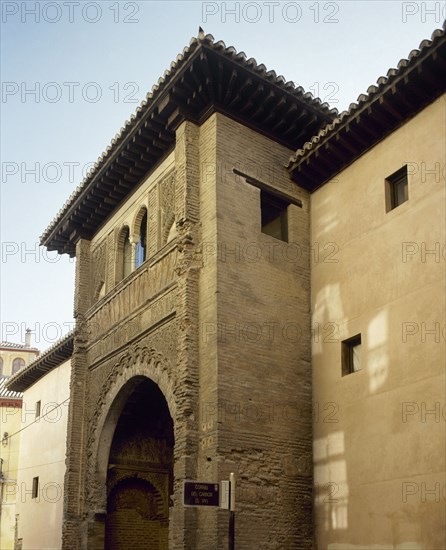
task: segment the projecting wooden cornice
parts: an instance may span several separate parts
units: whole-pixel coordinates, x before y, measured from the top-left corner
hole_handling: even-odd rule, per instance
[[[289,161],[288,168],[294,181],[309,191],[313,191],[325,183],[388,135],[440,96],[446,91],[446,22],[441,30],[436,30],[432,35],[431,40],[424,40],[420,45],[418,50],[412,50],[407,59],[402,59],[398,64],[397,69],[390,69],[385,77],[380,77],[375,85],[369,87],[366,94],[359,95],[358,102],[350,105],[349,110],[344,112],[324,128],[294,154]]]
[[[176,127],[186,119],[200,124],[215,112],[219,112],[263,134],[293,150],[301,146],[336,117],[337,112],[311,95],[252,59],[219,41],[215,43],[212,36],[200,33],[176,60],[114,139],[88,175],[75,191],[41,237],[41,243],[51,250],[74,255],[76,242],[81,238],[90,238],[121,202],[174,147]]]

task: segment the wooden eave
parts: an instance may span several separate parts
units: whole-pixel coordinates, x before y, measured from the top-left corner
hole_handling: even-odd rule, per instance
[[[310,192],[324,184],[387,136],[414,116],[446,91],[446,43],[444,30],[440,36],[436,30],[432,38],[432,42],[412,53],[408,60],[402,60],[399,65],[399,69],[389,71],[388,78],[378,80],[379,87],[370,87],[368,96],[360,96],[358,103],[351,106],[348,112],[342,114],[335,122],[331,123],[293,156],[288,166],[292,179]]]
[[[201,125],[213,112],[220,112],[293,150],[301,146],[321,128],[334,119],[335,114],[327,104],[322,104],[271,71],[267,72],[265,68],[231,48],[226,48],[222,42],[215,43],[209,35],[191,43],[191,47],[186,49],[182,58],[156,89],[152,99],[139,109],[131,122],[126,126],[117,140],[103,156],[91,173],[41,237],[41,244],[52,250],[74,256],[77,239],[84,238],[90,239],[124,199],[129,196],[162,159],[173,150],[175,143],[175,129],[186,119]],[[263,104],[267,104],[267,109],[258,109]]]

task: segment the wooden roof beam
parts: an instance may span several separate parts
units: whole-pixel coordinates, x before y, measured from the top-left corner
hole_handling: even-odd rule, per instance
[[[348,139],[344,138],[346,137],[341,134],[339,131],[336,135],[335,139],[338,144],[354,156],[358,153],[358,152],[357,148],[350,144]]]
[[[280,128],[281,128],[284,123],[289,122],[290,118],[292,120],[294,116],[294,114],[297,110],[297,106],[294,104],[292,104],[283,116],[276,125],[275,124],[271,130],[276,131]]]
[[[245,93],[252,87],[253,83],[253,82],[252,78],[247,78],[245,82],[243,82],[234,98],[231,101],[227,107],[234,108],[241,103],[240,102],[243,100]]]
[[[345,130],[347,134],[363,148],[367,148],[368,147],[368,143],[366,139],[359,133],[356,122],[356,118],[346,125]],[[357,118],[359,119],[359,115]]]
[[[403,120],[405,116],[401,109],[398,109],[395,104],[391,101],[390,97],[380,96],[379,100],[379,104],[381,107],[385,112],[389,112],[395,119],[399,121]]]
[[[273,91],[269,90],[264,98],[262,98],[258,103],[258,107],[250,115],[251,118],[255,120],[261,120],[260,117],[262,115],[267,111],[269,103],[276,97]],[[264,93],[264,86],[259,87],[259,92]]]
[[[230,76],[229,80],[227,84],[227,88],[225,96],[223,100],[223,104],[227,104],[232,94],[236,84],[238,76],[236,69],[233,69]]]
[[[205,85],[208,95],[210,101],[214,101],[214,96],[213,77],[209,65],[207,56],[204,51],[201,51],[199,58],[199,65],[203,75],[205,76]]]
[[[286,99],[283,97],[281,97],[274,107],[270,110],[268,116],[264,119],[262,121],[263,124],[267,124],[275,118],[281,111],[285,106],[286,108]]]

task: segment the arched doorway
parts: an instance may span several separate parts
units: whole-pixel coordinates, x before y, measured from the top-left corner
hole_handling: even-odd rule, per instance
[[[145,549],[143,550],[168,550],[169,509],[173,487],[173,450],[174,446],[173,423],[166,401],[159,387],[152,381],[142,376],[132,380],[133,389],[124,406],[115,429],[109,455],[107,475],[107,512],[105,528],[105,549],[110,550]]]

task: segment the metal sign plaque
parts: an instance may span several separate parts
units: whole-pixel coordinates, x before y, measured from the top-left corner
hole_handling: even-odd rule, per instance
[[[195,481],[185,480],[183,484],[183,506],[213,506],[218,507],[220,504],[220,483],[214,483]]]

